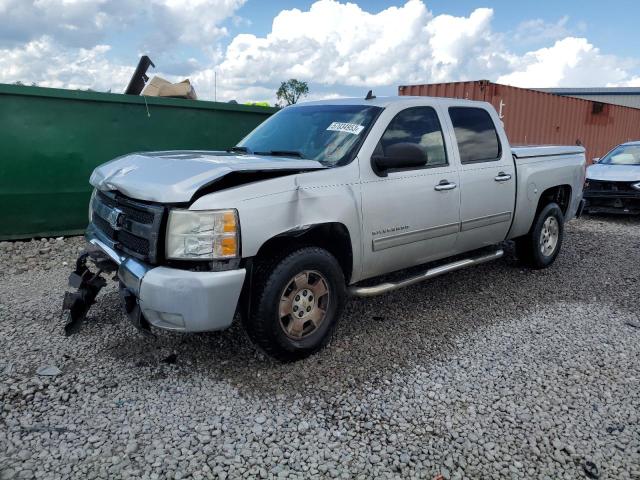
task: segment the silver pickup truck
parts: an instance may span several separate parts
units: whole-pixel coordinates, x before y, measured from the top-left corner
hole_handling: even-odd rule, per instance
[[[452,271],[502,257],[501,242],[515,240],[517,257],[534,269],[552,265],[562,245],[564,223],[580,213],[585,172],[584,148],[573,146],[510,147],[499,117],[489,103],[424,97],[375,98],[369,94],[366,99],[346,99],[305,103],[287,107],[268,119],[228,152],[176,151],[127,154],[95,169],[90,180],[95,189],[89,206],[88,249],[78,260],[69,282],[78,291],[66,293],[64,306],[68,311],[67,335],[77,331],[105,280],[100,273],[116,273],[124,307],[134,325],[145,332],[153,326],[187,333],[227,329],[238,312],[251,339],[269,355],[285,361],[302,358],[318,350],[329,340],[349,295],[366,297],[380,294]]]

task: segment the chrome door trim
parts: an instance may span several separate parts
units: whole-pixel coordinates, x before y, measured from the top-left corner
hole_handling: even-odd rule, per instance
[[[401,233],[394,235],[372,239],[372,250],[377,251],[421,241],[458,233],[460,230],[460,223],[455,223],[447,224],[430,228]]]
[[[464,221],[462,222],[461,227],[461,231],[466,231],[487,226],[500,223],[507,222],[511,222],[512,212],[501,212],[503,213],[494,214]]]

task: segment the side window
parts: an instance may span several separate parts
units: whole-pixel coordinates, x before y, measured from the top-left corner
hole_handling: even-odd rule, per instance
[[[375,149],[378,154],[385,155],[388,148],[396,143],[412,143],[418,145],[427,157],[426,167],[447,165],[447,160],[442,129],[435,110],[431,107],[412,107],[399,112],[391,121]]]
[[[485,110],[480,108],[462,107],[450,107],[449,112],[453,125],[462,164],[468,163],[499,160],[501,156],[501,147],[497,131],[489,113]]]

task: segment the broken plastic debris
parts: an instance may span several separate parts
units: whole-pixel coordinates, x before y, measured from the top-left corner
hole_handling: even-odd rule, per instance
[[[163,363],[172,364],[176,364],[177,360],[177,355],[174,353],[172,353],[165,358],[160,361]]]
[[[586,460],[583,464],[583,469],[587,477],[593,479],[598,479],[600,478],[600,474],[598,466],[593,462],[588,460]]]

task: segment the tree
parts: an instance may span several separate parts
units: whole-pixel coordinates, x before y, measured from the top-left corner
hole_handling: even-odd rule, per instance
[[[309,91],[307,83],[303,81],[299,81],[295,79],[291,79],[286,82],[282,82],[276,93],[277,99],[286,102],[286,105],[291,105],[297,103],[300,98],[308,95]]]

